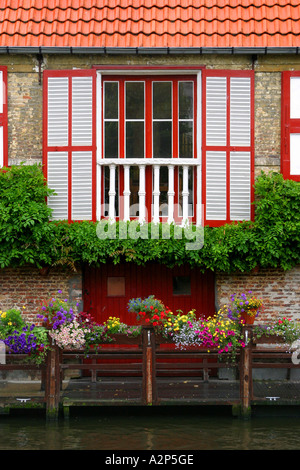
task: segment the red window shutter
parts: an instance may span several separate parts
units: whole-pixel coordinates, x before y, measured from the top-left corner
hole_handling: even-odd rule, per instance
[[[8,145],[7,114],[7,67],[3,66],[0,66],[0,168],[8,165]]]
[[[247,71],[203,70],[203,102],[202,119],[203,151],[202,155],[203,171],[203,177],[202,194],[205,211],[204,224],[215,226],[241,220],[249,220],[253,218],[253,209],[251,205],[254,195],[253,187],[254,179],[254,71]]]
[[[52,218],[59,220],[96,220],[96,70],[65,70],[63,71],[44,71],[44,125],[43,134],[44,142],[43,149],[45,174],[49,187],[56,191],[56,195],[49,198],[48,203],[53,210]]]
[[[300,111],[300,72],[282,72],[282,128],[281,151],[281,170],[285,179],[291,179],[296,181],[300,181]]]

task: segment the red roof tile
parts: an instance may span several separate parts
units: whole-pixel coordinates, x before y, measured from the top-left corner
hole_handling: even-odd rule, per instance
[[[0,46],[20,46],[97,47],[276,47],[300,47],[300,2],[296,0],[104,0],[17,0],[1,0],[0,5]]]

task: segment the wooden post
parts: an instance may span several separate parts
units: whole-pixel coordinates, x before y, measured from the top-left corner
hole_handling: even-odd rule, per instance
[[[47,419],[57,419],[58,417],[60,396],[60,387],[61,383],[60,370],[60,351],[57,345],[53,344],[48,354],[47,360],[46,383],[46,388],[45,392],[46,398],[46,411]]]
[[[152,327],[144,326],[142,328],[143,366],[143,375],[142,398],[143,404],[147,405],[151,405],[156,402],[157,396],[156,386],[155,347],[155,335]]]
[[[244,328],[244,335],[245,347],[241,350],[240,373],[240,387],[241,409],[241,415],[246,418],[251,415],[252,384],[252,328],[246,325]]]

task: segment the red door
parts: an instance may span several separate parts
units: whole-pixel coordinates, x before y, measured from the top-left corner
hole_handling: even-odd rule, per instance
[[[185,313],[195,308],[197,317],[203,316],[207,317],[215,313],[215,293],[214,276],[212,272],[201,273],[198,269],[187,266],[180,266],[172,268],[168,268],[158,263],[150,263],[145,266],[139,266],[135,264],[125,263],[120,265],[106,264],[98,268],[87,266],[84,271],[84,287],[83,292],[84,310],[90,313],[98,323],[103,323],[110,316],[119,317],[121,321],[129,325],[136,324],[135,315],[128,312],[127,305],[130,299],[136,297],[146,297],[153,294],[175,313],[178,309]]]

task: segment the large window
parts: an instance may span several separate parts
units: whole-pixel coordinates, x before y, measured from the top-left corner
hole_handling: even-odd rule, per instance
[[[118,78],[114,77],[103,77],[103,158],[192,158],[196,157],[195,120],[196,78],[184,77],[150,77],[145,78],[129,77]]]
[[[194,69],[183,71],[145,70],[136,67],[134,72],[104,69],[44,71],[44,169],[49,185],[57,192],[48,201],[53,210],[53,219],[82,220],[98,220],[102,218],[162,222],[185,224],[192,222],[214,226],[241,220],[249,220],[253,217],[254,177],[254,70],[235,71],[231,70]],[[289,137],[291,170],[297,172],[299,138],[297,109],[292,108],[289,123],[293,132]],[[300,94],[300,82],[296,81],[290,86],[294,97]]]
[[[129,202],[130,207],[126,214],[131,218],[139,217],[145,220],[182,220],[185,216],[191,220],[194,215],[195,193],[195,165],[197,156],[196,137],[196,110],[197,80],[196,76],[102,76],[103,104],[102,135],[102,156],[105,206],[100,215],[116,218],[122,216],[120,208]],[[125,194],[129,194],[128,200],[122,202],[115,199]],[[182,209],[185,204],[188,210]],[[117,181],[115,174],[119,176]]]

